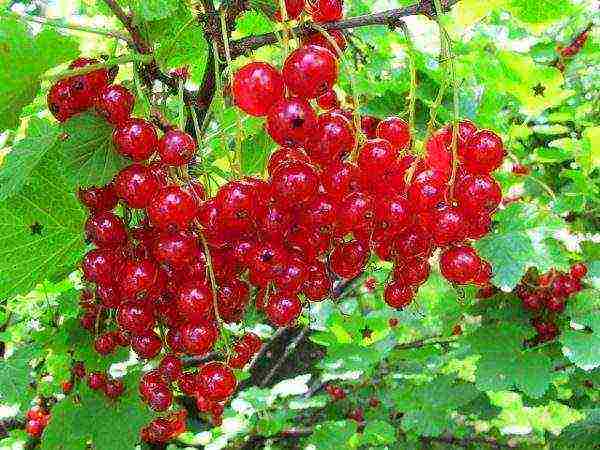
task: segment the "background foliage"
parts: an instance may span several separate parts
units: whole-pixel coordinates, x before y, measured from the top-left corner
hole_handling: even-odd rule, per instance
[[[391,267],[373,263],[361,279],[355,280],[340,299],[312,305],[295,329],[275,331],[259,315],[251,312],[241,327],[274,339],[270,353],[249,372],[238,375],[246,380],[225,413],[223,424],[216,428],[192,413],[188,431],[168,448],[313,448],[320,449],[501,448],[594,449],[600,445],[600,237],[598,233],[600,218],[600,60],[597,4],[590,0],[461,0],[441,20],[453,39],[461,115],[502,134],[511,158],[499,174],[505,197],[514,201],[496,214],[493,232],[478,243],[479,253],[493,264],[495,285],[503,290],[490,299],[478,300],[474,289],[455,288],[435,273],[420,291],[418,299],[407,311],[395,312],[384,305],[381,289]],[[109,128],[91,113],[58,125],[44,108],[50,80],[78,55],[113,57],[132,54],[123,41],[96,32],[118,29],[119,23],[100,0],[0,1],[0,140],[3,162],[0,168],[0,427],[0,450],[38,446],[46,450],[68,449],[129,450],[136,447],[139,427],[153,416],[140,402],[134,378],[143,367],[126,353],[99,359],[78,324],[78,262],[86,247],[82,232],[85,215],[74,194],[79,186],[106,182],[124,162],[113,151]],[[341,89],[357,98],[361,112],[380,116],[404,114],[410,83],[407,40],[399,30],[377,26],[352,29],[340,81]],[[186,65],[191,73],[187,88],[197,91],[206,71],[211,71],[210,46],[188,0],[120,0],[121,6],[130,7],[141,34],[155,45],[153,55],[163,72]],[[529,320],[512,291],[528,269],[566,269],[572,261],[585,261],[589,268],[585,290],[569,302],[558,340],[532,348],[522,344],[533,335]],[[227,157],[236,133],[242,134],[242,171],[261,175],[273,146],[256,119],[238,118],[227,93],[218,92],[210,108],[201,153],[213,187],[232,176]],[[440,54],[438,26],[421,15],[405,19],[413,40],[418,81],[416,120],[419,144],[426,136],[429,114],[440,88],[448,88],[437,110],[439,124],[452,121],[452,93]],[[64,400],[59,383],[70,378],[71,363],[82,359],[88,367],[125,375],[127,392],[116,404],[80,385]],[[146,115],[155,109],[175,123],[180,101],[167,90],[147,90],[130,62],[120,65],[118,80],[137,92],[136,114]],[[40,442],[34,443],[17,427],[35,397],[59,399]],[[249,10],[238,17],[233,38],[270,31],[276,27],[260,10]],[[346,0],[346,17],[402,6],[413,2]],[[564,61],[564,72],[556,68],[557,46],[565,46],[591,25],[590,37],[579,54]],[[281,63],[281,47],[269,45],[235,61],[235,67],[255,58]],[[322,389],[328,382],[344,388],[348,396],[335,403]],[[348,417],[357,406],[364,410],[364,428]],[[514,163],[528,166],[529,176],[517,176],[510,169]],[[41,25],[22,14],[53,19]],[[268,386],[259,382],[275,367]],[[95,33],[72,28],[94,28]]]

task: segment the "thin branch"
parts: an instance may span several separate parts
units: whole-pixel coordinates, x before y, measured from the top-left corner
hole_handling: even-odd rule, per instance
[[[308,333],[310,328],[304,328],[289,344],[283,354],[267,375],[260,384],[261,387],[267,387],[279,369],[296,348],[297,346]]]
[[[150,44],[145,41],[136,25],[134,24],[131,16],[125,13],[115,0],[103,0],[104,2],[111,10],[123,25],[130,35],[132,39],[135,49],[140,53],[144,54],[151,53],[152,51]]]
[[[405,17],[416,15],[420,15],[435,16],[435,9],[431,0],[422,0],[421,2],[407,7],[394,9],[374,14],[368,14],[345,19],[339,21],[320,24],[326,31],[351,29],[365,26],[380,25],[387,26],[395,28],[400,20]],[[273,32],[239,39],[231,42],[232,53],[232,57],[236,57],[247,53],[258,48],[278,42],[277,35]],[[304,36],[315,32],[310,25],[299,25],[292,30],[292,34],[296,36]],[[443,0],[444,9],[447,10],[461,0]]]
[[[251,361],[249,366],[248,371],[251,371],[259,360],[265,355],[270,348],[273,343],[281,336],[291,328],[288,327],[281,327],[275,332],[269,342],[263,345],[259,352],[255,355]]]

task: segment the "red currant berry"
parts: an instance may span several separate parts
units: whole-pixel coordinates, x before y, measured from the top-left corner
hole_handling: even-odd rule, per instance
[[[338,56],[338,50],[343,52],[347,46],[347,42],[346,38],[341,30],[328,30],[328,35],[336,44],[338,49],[335,48],[328,38],[319,32],[308,35],[303,41],[303,45],[314,45],[322,47],[328,50],[337,57]]]
[[[389,141],[381,139],[373,139],[366,142],[361,149],[358,158],[358,164],[362,171],[370,176],[374,176],[382,174],[395,160],[399,152],[393,148]]]
[[[59,81],[51,87],[48,93],[47,98],[48,107],[50,111],[59,122],[64,122],[76,114],[80,111],[77,105],[76,105],[71,81],[68,79],[59,80]]]
[[[122,219],[111,212],[106,211],[95,214],[87,219],[85,226],[85,232],[88,239],[99,247],[117,247],[127,242],[127,231]]]
[[[159,190],[150,200],[147,210],[148,216],[153,225],[162,230],[170,231],[181,230],[187,230],[191,222],[197,213],[198,206],[192,197],[178,186],[169,186]]]
[[[468,246],[457,246],[449,249],[443,252],[440,258],[440,269],[444,277],[451,282],[459,284],[466,284],[472,282],[479,273],[482,266],[482,261],[473,248]]]
[[[154,257],[158,262],[170,264],[173,267],[181,267],[193,259],[199,250],[196,238],[190,234],[180,232],[176,233],[164,233],[159,236],[154,243],[152,253]]]
[[[100,90],[97,97],[94,102],[95,110],[110,123],[114,125],[118,125],[128,120],[133,109],[135,99],[132,93],[126,88],[120,85],[108,85]]]
[[[173,393],[167,385],[163,384],[157,384],[153,385],[149,392],[147,399],[147,403],[152,410],[158,412],[166,411],[171,405],[173,400]]]
[[[279,71],[269,64],[261,62],[255,62],[246,65],[237,71],[234,76],[233,85],[233,90],[234,102],[240,109],[253,116],[265,116],[273,105],[277,102],[283,99],[284,89],[283,79]]]
[[[340,20],[343,16],[343,0],[316,0],[312,6],[312,17],[315,22],[328,22]]]
[[[391,307],[397,309],[402,309],[409,305],[413,300],[415,296],[415,291],[412,286],[397,282],[392,282],[386,286],[384,294],[384,299],[387,304]]]
[[[503,143],[500,137],[491,131],[485,130],[481,130],[471,136],[464,147],[459,148],[459,154],[466,170],[474,174],[488,174],[498,168],[501,164],[505,154]]]
[[[168,354],[163,357],[160,363],[158,368],[164,380],[168,382],[173,382],[177,380],[181,377],[183,367],[182,362],[176,355],[172,354]]]
[[[305,0],[285,0],[285,7],[288,20],[294,20],[298,18],[304,10]],[[282,14],[279,8],[275,13],[275,19],[281,22],[283,19]]]
[[[150,259],[144,259],[139,261],[131,260],[126,262],[120,272],[120,276],[119,280],[121,293],[127,298],[132,298],[143,292],[147,291],[153,287],[158,278],[158,268],[154,261]]]
[[[135,161],[142,161],[148,159],[156,149],[158,142],[158,137],[154,126],[150,123],[142,119],[132,118],[116,127],[112,136],[118,152],[124,156],[132,159]]]
[[[122,381],[117,379],[111,379],[106,382],[106,384],[103,390],[106,396],[111,399],[115,399],[121,396],[125,392],[125,387]]]
[[[346,279],[353,279],[362,273],[369,257],[369,248],[357,240],[343,243],[335,247],[330,257],[331,270],[337,275]]]
[[[213,323],[207,322],[199,324],[185,324],[182,329],[183,342],[187,353],[193,355],[202,355],[211,350],[218,337],[218,332]]]
[[[120,328],[131,333],[140,334],[153,328],[155,324],[154,317],[151,309],[146,305],[136,301],[129,301],[121,304],[117,312],[117,322]]]
[[[89,387],[93,390],[103,390],[106,384],[107,378],[104,372],[91,372],[87,378],[87,383]]]
[[[377,127],[376,132],[378,138],[388,141],[395,150],[403,150],[409,145],[411,138],[408,124],[403,120],[397,117],[388,117],[380,122]]]
[[[479,212],[483,212],[492,213],[498,206],[502,198],[502,193],[499,184],[491,177],[487,175],[475,175],[463,177],[457,184],[455,190],[456,198],[460,205],[465,211],[469,211],[471,215],[477,214]]]
[[[191,323],[201,323],[213,315],[213,294],[209,285],[204,281],[189,281],[178,290],[176,301],[178,311]]]
[[[317,124],[317,118],[315,112],[307,101],[300,98],[278,100],[270,109],[268,113],[266,127],[268,132],[272,139],[280,145],[285,146],[294,147],[301,146],[313,131]]]
[[[94,343],[94,347],[97,353],[101,355],[107,355],[113,352],[117,346],[118,343],[114,332],[107,332],[100,335],[95,339]]]
[[[336,93],[332,88],[317,98],[317,103],[320,108],[324,110],[330,110],[341,106]]]
[[[281,165],[271,178],[271,183],[274,194],[278,200],[287,205],[296,205],[310,200],[317,192],[319,181],[316,171],[313,167],[305,163],[298,161],[292,161]]]
[[[580,280],[585,277],[588,271],[588,269],[585,263],[576,263],[571,266],[570,271],[570,275],[574,278]]]
[[[101,187],[80,188],[78,192],[78,197],[82,204],[88,208],[91,212],[95,213],[114,210],[118,200],[114,187],[112,183],[111,183]]]
[[[237,382],[233,371],[227,366],[219,362],[210,362],[202,367],[199,372],[198,378],[201,394],[208,399],[214,401],[221,401],[225,400],[234,393],[237,386]]]
[[[158,150],[162,163],[167,166],[181,166],[190,162],[196,151],[196,144],[193,138],[188,134],[180,130],[169,130],[162,136],[158,142]]]
[[[270,321],[275,325],[280,327],[289,326],[297,320],[302,311],[302,306],[301,302],[296,294],[274,293],[269,299],[265,312]]]
[[[292,93],[306,99],[313,99],[325,93],[332,88],[338,77],[338,63],[333,53],[323,47],[308,45],[299,48],[291,53],[285,61],[282,72],[284,81],[286,85]]]
[[[117,175],[115,179],[115,190],[119,198],[125,202],[131,208],[145,208],[148,204],[150,200],[159,188],[159,184],[149,167],[141,164],[136,163],[122,169]]]
[[[25,430],[27,434],[34,438],[39,438],[42,434],[45,427],[44,423],[40,420],[28,420],[25,427]]]
[[[162,342],[159,336],[154,331],[147,331],[142,334],[136,334],[131,337],[131,348],[137,353],[140,358],[147,359],[151,359],[155,357],[159,354],[162,347]]]
[[[108,285],[113,282],[113,274],[121,262],[115,253],[110,249],[102,248],[89,251],[85,256],[82,262],[82,268],[85,279],[89,281],[103,286]]]

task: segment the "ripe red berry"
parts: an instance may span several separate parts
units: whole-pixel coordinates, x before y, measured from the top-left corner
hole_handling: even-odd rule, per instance
[[[233,91],[234,101],[237,106],[247,113],[254,116],[265,116],[273,105],[277,102],[283,99],[284,89],[284,85],[282,76],[279,71],[269,64],[262,62],[254,62],[244,66],[235,73],[233,83]]]
[[[201,394],[208,399],[214,401],[221,401],[226,400],[229,396],[233,394],[237,386],[237,382],[232,370],[227,366],[219,362],[211,362],[202,366],[199,372],[198,378]]]
[[[218,306],[221,317],[226,323],[238,322],[240,321],[247,305],[250,299],[250,290],[247,283],[236,278],[230,278],[224,282],[219,286],[218,301]]]
[[[194,236],[187,233],[180,232],[176,233],[161,233],[156,240],[152,249],[152,253],[154,257],[158,262],[170,264],[173,267],[181,267],[192,260],[199,251],[197,240]]]
[[[159,336],[152,331],[147,331],[141,334],[136,334],[131,337],[131,348],[137,353],[140,358],[147,359],[151,359],[158,355],[162,347],[162,342]]]
[[[305,0],[285,0],[285,7],[288,20],[295,20],[300,16],[304,9],[305,4]],[[280,8],[275,12],[275,19],[282,22],[283,18]],[[276,6],[279,8],[279,2]]]
[[[430,211],[445,199],[447,189],[446,178],[445,174],[439,171],[433,170],[427,170],[418,174],[413,180],[409,188],[408,195],[409,202],[416,211]]]
[[[86,222],[85,227],[85,231],[87,238],[99,247],[116,247],[124,244],[127,240],[127,231],[122,219],[111,212],[105,211],[90,216]]]
[[[42,434],[45,427],[44,423],[40,420],[28,420],[26,424],[25,429],[26,433],[30,435],[32,437],[37,438],[41,437]]]
[[[44,417],[48,415],[48,411],[42,407],[38,405],[35,405],[28,410],[26,414],[26,418],[30,420],[34,420],[43,421]]]
[[[268,166],[268,172],[271,176],[277,169],[281,165],[291,161],[299,161],[307,163],[310,163],[310,159],[303,149],[299,148],[282,147],[277,150],[270,155]]]
[[[158,137],[154,126],[150,123],[142,119],[132,118],[116,127],[113,134],[113,140],[119,153],[126,157],[130,158],[135,161],[142,161],[148,159],[156,149],[158,142]]]
[[[117,323],[121,329],[137,334],[140,334],[147,330],[152,329],[155,323],[152,311],[149,307],[141,302],[135,301],[122,302],[117,313]]]
[[[94,340],[94,347],[97,352],[101,355],[107,355],[113,352],[117,346],[118,343],[114,332],[108,332],[101,334]]]
[[[472,215],[482,212],[492,213],[498,206],[502,198],[502,193],[499,184],[491,177],[487,175],[472,175],[462,178],[457,184],[455,190],[456,199],[459,203],[460,207]]]
[[[313,167],[305,163],[298,161],[292,161],[281,165],[271,177],[271,182],[274,194],[279,201],[287,205],[296,205],[310,200],[317,192],[319,182],[317,174]]]
[[[166,382],[173,382],[177,380],[181,377],[183,367],[182,362],[180,358],[173,354],[168,354],[163,357],[160,363],[158,369],[161,375]]]
[[[103,390],[106,396],[111,399],[115,399],[121,396],[125,392],[125,387],[122,381],[118,379],[109,379],[106,384]]]
[[[344,198],[350,193],[359,191],[361,189],[360,174],[358,167],[352,164],[345,162],[340,162],[329,165],[322,175],[322,183],[326,192],[335,199],[340,200]]]
[[[119,282],[120,292],[128,299],[136,296],[151,289],[158,278],[158,268],[154,261],[150,259],[143,259],[141,260],[128,260],[123,266],[119,274]]]
[[[353,231],[371,228],[375,217],[375,202],[372,197],[362,192],[355,192],[348,195],[340,204],[338,222],[341,233],[344,234]]]
[[[378,138],[386,140],[397,150],[402,150],[406,148],[410,142],[411,138],[408,124],[403,120],[397,117],[388,117],[380,122],[377,127],[376,132]]]
[[[369,248],[359,241],[354,240],[337,245],[331,254],[330,259],[331,269],[334,273],[342,278],[349,279],[355,278],[362,273],[369,257]]]
[[[56,82],[49,90],[47,97],[48,108],[54,116],[59,122],[64,122],[79,112],[81,111],[75,101],[72,83],[69,79],[64,79]]]
[[[158,150],[162,163],[167,166],[181,166],[191,161],[196,151],[196,144],[193,138],[188,134],[180,130],[169,130],[162,136],[158,142]]]
[[[101,89],[97,97],[94,102],[95,110],[110,123],[114,125],[118,125],[128,120],[133,109],[135,99],[132,93],[126,88],[119,84],[115,85],[108,85]]]
[[[317,99],[317,103],[320,108],[326,110],[330,110],[341,106],[336,93],[333,89],[331,89],[321,95]]]
[[[150,408],[154,411],[160,412],[165,411],[171,406],[173,399],[173,393],[167,385],[161,383],[159,384],[154,384],[149,390],[147,398],[147,402]]]
[[[456,243],[466,238],[468,230],[468,220],[460,208],[446,207],[437,210],[434,214],[434,221],[431,233],[435,243],[439,246],[445,246],[452,243]]]
[[[112,284],[114,271],[119,267],[121,260],[112,249],[104,248],[90,250],[85,256],[82,262],[82,268],[85,279],[103,286]]]
[[[313,99],[324,94],[332,88],[338,76],[338,64],[334,55],[328,50],[319,46],[306,45],[290,53],[284,64],[282,73],[285,84],[292,93],[306,99]]]
[[[387,304],[393,308],[398,309],[402,309],[409,305],[413,300],[415,296],[415,290],[412,286],[401,283],[396,282],[392,282],[386,286],[384,294],[384,299]]]
[[[308,266],[308,278],[304,283],[301,290],[310,302],[311,301],[316,302],[324,300],[330,293],[332,288],[332,284],[327,272],[327,270],[324,264],[318,261]]]
[[[570,271],[570,275],[574,278],[580,280],[585,277],[588,271],[588,269],[585,263],[576,263],[571,266]]]
[[[90,388],[94,390],[103,390],[106,384],[107,378],[104,372],[91,372],[87,378],[87,383]]]
[[[149,167],[138,163],[136,163],[122,169],[117,175],[115,179],[115,190],[119,198],[125,202],[131,208],[145,208],[154,194],[159,189],[159,184]]]
[[[177,294],[176,301],[177,308],[182,315],[191,323],[201,323],[213,315],[213,293],[209,284],[204,281],[196,281],[190,280],[180,287]]]
[[[91,212],[96,213],[106,211],[110,211],[114,209],[118,201],[113,184],[111,183],[101,187],[79,188],[78,197],[82,204],[88,208]]]
[[[491,131],[487,130],[481,130],[472,135],[464,147],[459,148],[459,154],[466,170],[474,174],[487,174],[500,167],[505,154],[503,143],[500,137]]]
[[[444,277],[450,281],[459,284],[466,284],[472,282],[479,273],[482,266],[482,261],[473,248],[468,246],[459,246],[448,249],[441,254],[440,261],[440,269]]]
[[[308,153],[312,161],[324,167],[328,166],[333,162],[340,161],[344,155],[349,154],[354,148],[356,142],[353,128],[350,122],[343,116],[338,114],[324,113],[319,116],[317,126],[311,136],[309,136],[305,144]]]
[[[343,16],[343,0],[317,0],[313,3],[311,12],[314,22],[327,22],[340,20]]]
[[[186,353],[193,355],[202,355],[211,350],[218,337],[218,332],[215,326],[212,322],[206,322],[199,324],[187,324],[182,327],[182,334],[184,346],[186,350]]]
[[[302,311],[302,306],[301,302],[296,294],[275,293],[269,297],[265,312],[267,316],[272,323],[277,326],[288,326],[294,323],[300,315]]]
[[[168,186],[159,190],[150,200],[147,210],[148,216],[153,225],[162,230],[168,231],[187,230],[198,211],[198,205],[190,195],[178,186]]]
[[[361,149],[358,158],[358,165],[365,174],[369,174],[371,176],[376,176],[382,174],[395,160],[398,154],[397,150],[393,148],[389,141],[381,139],[373,139],[366,142]]]
[[[278,100],[270,109],[268,113],[266,127],[268,132],[272,139],[280,145],[292,147],[301,146],[316,126],[317,122],[316,114],[308,102],[300,98]]]
[[[303,43],[305,45],[313,45],[320,46],[328,50],[338,58],[338,51],[335,47],[326,36],[319,32],[311,34],[304,38]],[[336,44],[339,50],[343,52],[347,46],[347,42],[346,38],[341,30],[330,30],[327,32],[329,36]]]

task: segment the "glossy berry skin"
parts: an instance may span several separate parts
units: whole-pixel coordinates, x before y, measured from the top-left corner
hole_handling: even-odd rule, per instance
[[[369,257],[369,248],[359,241],[354,240],[336,246],[331,254],[330,259],[331,269],[334,273],[342,278],[351,279],[362,273]]]
[[[152,249],[152,253],[155,259],[162,263],[167,263],[174,267],[181,267],[192,260],[199,250],[198,244],[196,238],[190,234],[180,232],[176,233],[161,233],[156,240]]]
[[[145,208],[154,194],[159,188],[159,184],[149,167],[142,164],[136,163],[122,169],[117,175],[114,182],[116,192],[119,198],[125,202],[131,208]]]
[[[117,312],[117,317],[116,319],[119,326],[123,330],[137,334],[141,334],[153,328],[155,324],[154,317],[151,309],[146,305],[141,302],[135,301],[129,301],[121,304]]]
[[[198,383],[202,395],[206,398],[212,401],[221,401],[225,400],[234,393],[237,386],[237,382],[232,370],[227,366],[219,362],[211,362],[202,366],[198,374]]]
[[[397,117],[388,117],[379,123],[376,130],[376,134],[378,138],[386,140],[397,150],[405,149],[409,145],[411,138],[408,124],[403,120]]]
[[[100,247],[114,248],[123,244],[128,240],[126,228],[121,218],[109,211],[96,214],[88,218],[85,225],[85,231],[87,238],[97,246]]]
[[[278,100],[270,109],[268,113],[266,125],[267,131],[273,140],[282,146],[294,147],[301,146],[313,131],[317,123],[316,113],[307,101],[300,98]]]
[[[355,145],[355,137],[352,125],[344,116],[337,114],[324,113],[319,116],[318,123],[313,135],[309,138],[305,144],[308,153],[312,161],[324,167],[341,160],[342,156],[351,152]]]
[[[436,245],[440,246],[444,246],[464,240],[466,237],[468,229],[467,219],[461,209],[457,208],[448,207],[437,210],[434,214],[434,220],[431,232],[433,238]]]
[[[415,177],[408,190],[408,198],[412,208],[418,211],[430,211],[441,202],[445,199],[445,195],[447,190],[446,179],[445,175],[441,172],[433,170],[426,170]]]
[[[332,284],[327,272],[327,270],[324,264],[320,262],[316,262],[309,266],[308,267],[308,276],[302,287],[302,291],[309,301],[318,302],[323,300],[330,295]]]
[[[271,184],[273,188],[273,192],[277,199],[284,204],[293,205],[305,202],[309,200],[316,194],[318,187],[318,177],[314,168],[308,164],[297,161],[293,161],[281,165],[271,178]]]
[[[157,191],[150,201],[147,210],[148,216],[152,224],[159,229],[166,231],[187,230],[191,222],[194,218],[197,212],[198,207],[192,196],[183,190],[178,186],[168,186]]]
[[[473,175],[465,177],[458,182],[455,191],[456,199],[464,210],[474,214],[478,212],[483,212],[492,213],[498,206],[502,198],[502,193],[499,184],[491,177],[487,175]]]
[[[82,262],[82,267],[84,278],[88,281],[96,283],[100,285],[109,285],[112,283],[114,270],[119,266],[120,260],[114,252],[111,249],[103,248],[89,251],[85,256]]]
[[[342,234],[362,229],[367,229],[371,228],[375,215],[375,203],[372,197],[362,192],[355,192],[350,194],[340,203],[339,210],[338,224]]]
[[[585,277],[588,271],[586,264],[582,263],[577,263],[573,265],[572,264],[570,271],[570,275],[574,278],[580,280]]]
[[[375,218],[378,228],[395,233],[398,233],[406,229],[410,222],[410,214],[408,200],[402,195],[397,195],[377,201],[375,207]]]
[[[275,326],[288,326],[294,323],[300,315],[302,311],[302,305],[297,295],[296,294],[274,293],[269,299],[265,311],[268,318]]]
[[[328,22],[340,20],[343,16],[343,0],[316,0],[313,7],[312,12],[312,17],[315,22]]]
[[[80,188],[78,191],[78,197],[81,203],[94,213],[113,210],[116,206],[118,199],[113,184],[111,183],[101,187],[94,186],[87,188]]]
[[[356,165],[345,162],[340,162],[329,165],[322,175],[321,179],[323,187],[328,194],[338,201],[344,198],[350,193],[359,191],[361,189],[360,172]]]
[[[333,89],[331,89],[321,95],[317,99],[317,103],[320,108],[326,110],[330,110],[341,106],[336,93]]]
[[[292,161],[299,161],[307,163],[310,163],[310,159],[304,150],[300,148],[281,147],[270,155],[268,166],[268,171],[269,175],[272,175],[280,165]]]
[[[158,277],[158,268],[154,261],[150,259],[144,259],[142,260],[128,260],[123,266],[120,272],[119,284],[121,293],[127,298],[132,298],[152,288]]]
[[[202,355],[211,350],[218,337],[218,332],[214,324],[207,322],[199,324],[187,324],[183,326],[182,331],[183,342],[187,353],[193,355]]]
[[[149,394],[146,400],[150,408],[154,411],[159,412],[166,411],[171,405],[173,400],[173,396],[172,392],[168,386],[164,384],[156,384],[149,390]]]
[[[415,296],[415,291],[413,287],[399,282],[392,282],[386,286],[384,294],[384,299],[387,304],[391,307],[397,309],[403,309],[410,304],[413,300]]]
[[[121,396],[125,392],[125,387],[122,381],[117,379],[111,379],[106,382],[106,384],[103,390],[106,396],[111,399],[115,399]]]
[[[162,163],[167,166],[181,166],[191,161],[196,151],[196,144],[194,140],[189,134],[179,130],[169,130],[158,140],[158,150]]]
[[[319,46],[308,45],[299,48],[291,53],[285,61],[282,72],[285,84],[292,93],[300,97],[307,99],[313,99],[324,94],[332,88],[338,76],[338,64],[334,55],[328,50]]]
[[[271,107],[277,102],[283,99],[284,89],[284,84],[282,76],[278,70],[269,64],[262,62],[254,62],[244,66],[235,73],[233,83],[233,95],[235,104],[246,113],[258,117],[267,115]]]
[[[177,294],[176,301],[177,308],[186,320],[191,323],[202,323],[213,314],[213,293],[210,286],[205,281],[196,281],[190,280],[180,288]]]
[[[481,269],[482,261],[473,248],[468,246],[459,246],[448,249],[441,254],[440,261],[440,269],[444,277],[451,282],[459,284],[467,284],[473,281]]]
[[[305,4],[305,0],[285,0],[285,7],[288,20],[295,20],[300,16],[304,9]],[[275,13],[275,19],[280,22],[284,19],[279,8]],[[279,4],[276,5],[279,6]]]
[[[91,372],[87,377],[87,383],[91,390],[103,390],[106,384],[107,379],[106,375],[102,372]]]
[[[151,123],[142,119],[132,118],[116,127],[113,133],[113,140],[119,153],[137,162],[148,159],[156,149],[158,142],[158,137],[155,128]]]
[[[180,358],[173,354],[168,354],[163,357],[160,363],[158,369],[161,375],[166,382],[173,382],[177,380],[181,377],[183,365]]]
[[[147,359],[151,359],[155,357],[159,354],[162,347],[162,342],[159,336],[152,331],[147,331],[142,334],[136,334],[131,337],[131,348],[137,353],[140,358]]]
[[[238,322],[240,321],[247,305],[250,299],[250,291],[247,283],[236,278],[231,278],[221,284],[218,294],[218,306],[221,317],[226,323]]]
[[[132,112],[135,101],[133,94],[126,88],[121,85],[108,85],[101,89],[94,101],[94,105],[97,112],[111,124],[118,125],[128,120]]]
[[[42,434],[45,427],[44,422],[41,420],[28,420],[25,426],[25,430],[27,434],[34,438],[39,438]]]
[[[381,119],[371,116],[361,116],[361,129],[368,139],[373,139],[377,138],[377,133],[376,131]]]
[[[220,212],[226,219],[230,220],[245,219],[251,217],[255,212],[257,206],[257,202],[255,198],[255,191],[252,186],[241,181],[231,181],[220,188],[216,196],[216,202]]]
[[[459,155],[466,170],[474,174],[488,174],[500,167],[505,154],[503,143],[500,137],[491,131],[487,130],[481,130],[471,136],[464,147],[459,148]]]
[[[398,154],[398,153],[387,140],[379,139],[373,139],[366,142],[361,149],[358,158],[358,164],[362,171],[372,176],[382,174],[395,160]]]
[[[94,347],[97,353],[104,356],[109,354],[113,352],[117,346],[118,343],[116,339],[115,333],[109,332],[100,335],[95,339],[94,343]]]
[[[68,79],[64,79],[56,82],[50,89],[47,96],[47,103],[50,111],[59,122],[64,122],[79,112],[81,111],[76,104],[72,87],[72,82]]]

